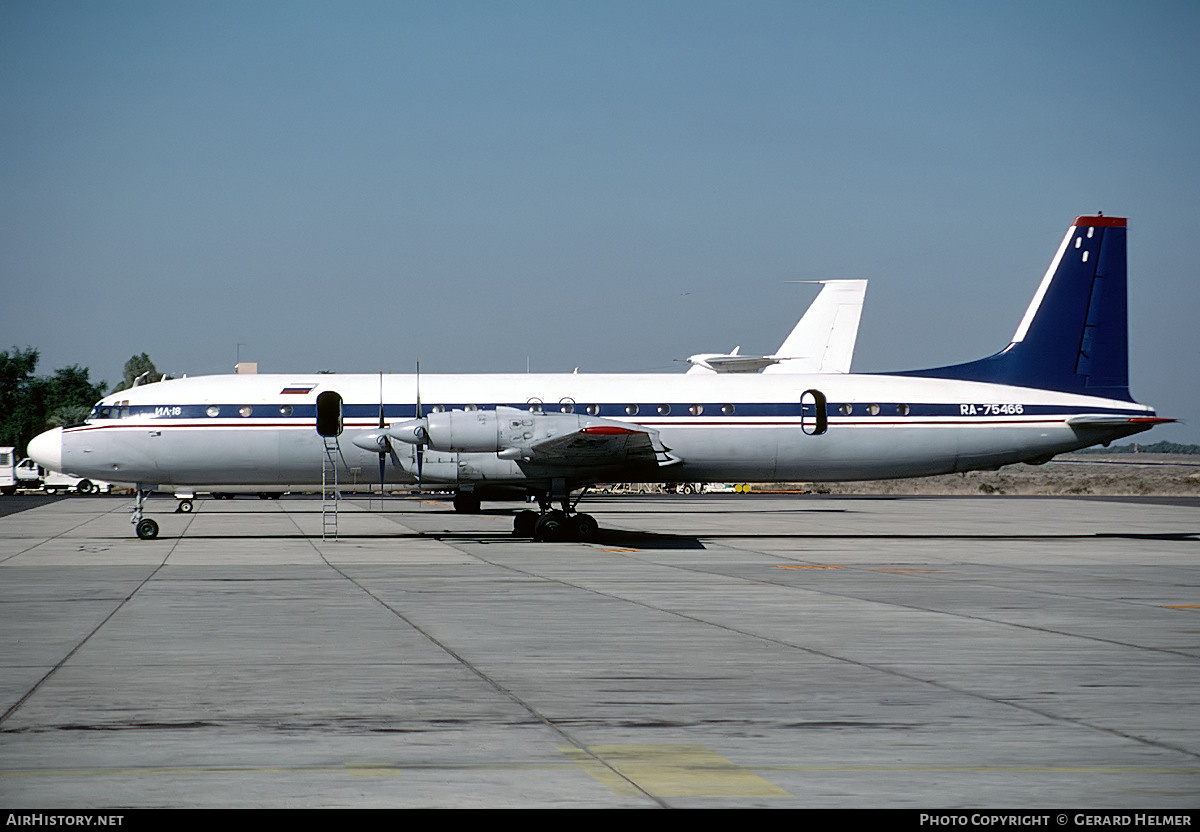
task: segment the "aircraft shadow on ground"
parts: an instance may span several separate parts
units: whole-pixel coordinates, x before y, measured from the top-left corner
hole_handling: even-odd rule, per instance
[[[343,541],[378,541],[433,540],[449,542],[501,544],[506,543],[530,543],[532,538],[515,536],[507,532],[449,531],[435,531],[365,534],[341,533],[334,537],[327,538],[328,542]],[[704,545],[697,537],[693,536],[646,532],[601,529],[594,539],[586,543],[607,546],[644,549],[705,549]],[[321,534],[192,534],[184,535],[189,540],[321,540]],[[177,539],[178,535],[164,534],[158,540]]]
[[[1107,539],[1148,540],[1178,542],[1200,542],[1200,531],[1190,532],[1135,533],[983,534],[955,533],[772,533],[736,532],[706,533],[703,538],[709,541],[736,540],[792,540],[799,541],[844,540],[854,541],[875,540],[885,541],[912,540],[948,541],[957,540],[981,541],[1051,541]],[[595,545],[643,549],[703,550],[707,548],[698,536],[631,530],[607,529],[601,527],[595,538],[585,542]],[[338,540],[435,540],[448,542],[507,543],[530,543],[529,537],[516,537],[508,532],[485,532],[470,530],[431,531],[363,534],[343,533],[327,538],[330,542]],[[190,540],[321,540],[321,534],[192,534],[184,535]],[[170,539],[177,536],[166,534],[159,539]]]

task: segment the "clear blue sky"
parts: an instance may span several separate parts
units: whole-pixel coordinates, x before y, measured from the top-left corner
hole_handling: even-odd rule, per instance
[[[419,354],[423,371],[682,371],[676,360],[699,351],[773,351],[816,292],[783,281],[845,277],[870,278],[854,370],[916,369],[980,357],[1006,344],[1070,220],[1096,211],[1129,217],[1132,387],[1136,398],[1191,423],[1154,429],[1153,438],[1200,443],[1197,247],[1200,174],[1200,3],[1194,2],[565,2],[299,2],[2,0],[0,9],[0,347],[38,347],[42,372],[77,363],[113,384],[130,355],[146,351],[164,372],[229,372],[238,354],[265,372],[410,370]]]

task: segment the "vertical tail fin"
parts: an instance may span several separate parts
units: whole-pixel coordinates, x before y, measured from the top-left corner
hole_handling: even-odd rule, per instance
[[[1130,401],[1128,376],[1126,219],[1100,216],[1079,216],[1068,231],[1012,339],[1007,348],[990,357],[971,362],[927,370],[899,373],[903,375],[969,380],[1036,388]]]

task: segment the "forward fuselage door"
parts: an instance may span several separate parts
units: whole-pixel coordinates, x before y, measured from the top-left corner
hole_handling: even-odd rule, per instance
[[[827,399],[821,391],[814,389],[810,389],[803,392],[800,397],[801,409],[801,427],[805,434],[812,436],[824,434],[828,428]]]

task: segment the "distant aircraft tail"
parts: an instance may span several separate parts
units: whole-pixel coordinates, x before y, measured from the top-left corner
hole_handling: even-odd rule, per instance
[[[1129,401],[1128,356],[1126,218],[1098,216],[1078,216],[1067,233],[1009,345],[999,353],[977,361],[919,371],[902,372],[898,375],[970,380],[1050,390]]]
[[[799,283],[815,282],[823,284],[821,291],[773,357],[779,362],[763,368],[763,374],[786,373],[849,373],[858,331],[868,281],[864,279],[840,279],[820,281],[787,281]]]

